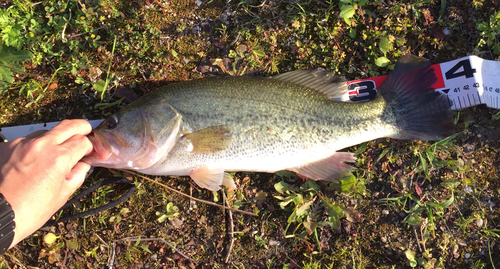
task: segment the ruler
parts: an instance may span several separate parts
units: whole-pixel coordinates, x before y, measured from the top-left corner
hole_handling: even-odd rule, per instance
[[[432,65],[431,67],[437,78],[436,82],[432,87],[437,91],[439,91],[447,95],[453,104],[451,108],[454,110],[458,110],[477,105],[484,104],[491,108],[500,109],[500,62],[482,59],[476,56],[468,56],[459,59],[439,64]],[[351,81],[347,82],[348,86],[348,92],[340,100],[347,101],[368,101],[375,97],[377,91],[385,80],[387,76],[376,77]],[[24,136],[38,130],[48,130],[60,122],[51,122],[38,124],[20,126],[6,127],[0,129],[0,134],[10,141],[16,138]],[[102,122],[102,120],[94,120],[89,121],[94,128]]]
[[[4,137],[7,141],[11,141],[17,138],[25,136],[33,132],[40,130],[49,130],[58,124],[60,122],[51,122],[47,123],[43,123],[27,125],[16,126],[8,127],[2,127],[0,130],[0,135]],[[89,122],[93,128],[97,127],[103,120],[102,119],[98,120],[89,120]],[[1,136],[0,138],[0,143],[1,142]]]
[[[436,90],[446,94],[452,102],[452,110],[458,110],[477,105],[484,104],[491,108],[500,109],[500,62],[496,61],[482,59],[476,56],[468,56],[462,58],[439,64],[432,65],[432,69],[436,76],[437,80],[432,87]],[[362,101],[371,100],[375,95],[377,91],[385,80],[387,76],[378,77],[351,81],[347,82],[349,91],[343,99],[354,101]]]

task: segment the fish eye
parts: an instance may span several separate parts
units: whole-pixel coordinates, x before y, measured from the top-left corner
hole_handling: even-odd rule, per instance
[[[106,120],[106,128],[109,129],[113,129],[117,126],[118,122],[118,118],[117,120],[116,116],[111,116],[113,117],[108,117]]]

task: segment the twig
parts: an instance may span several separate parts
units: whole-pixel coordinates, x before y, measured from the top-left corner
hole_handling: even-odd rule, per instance
[[[66,249],[64,252],[65,253],[64,258],[62,262],[61,268],[67,268],[66,264],[68,251],[69,248],[67,246]]]
[[[417,245],[419,249],[420,253],[422,253],[422,249],[420,245],[421,244],[418,237],[415,226],[413,225],[412,225],[414,233],[415,238],[417,241]]]
[[[425,228],[422,226],[421,227],[420,231],[422,240],[422,246],[424,250],[424,252],[427,252],[425,244],[425,242],[422,230]]]
[[[415,238],[417,241],[417,245],[418,247],[420,252],[422,253],[422,249],[420,245],[421,244],[417,234],[416,229],[414,225],[412,225],[414,233]],[[412,207],[411,203],[411,199],[409,202],[409,207],[412,208],[411,205]],[[412,186],[412,183],[410,183],[410,186]],[[422,233],[422,228],[420,230]],[[420,227],[422,227],[421,225]],[[425,249],[425,246],[424,247]]]
[[[229,226],[229,234],[228,232],[230,242],[228,248],[225,260],[225,263],[228,263],[233,248],[234,242],[234,224],[233,220],[232,211],[228,210]],[[223,197],[224,200],[228,207],[230,207],[229,202],[228,204],[227,198],[225,194],[224,190],[221,190]]]
[[[115,253],[116,243],[114,242],[112,242],[112,246],[110,250],[111,252],[111,254],[108,260],[108,261],[107,265],[108,269],[112,269],[113,267],[116,251]]]
[[[187,259],[192,262],[196,265],[198,265],[198,263],[183,253],[171,244],[164,239],[162,238],[140,238],[140,236],[136,237],[129,237],[117,240],[118,241],[132,242],[141,241],[160,241],[165,244],[167,245],[186,259]]]
[[[261,4],[257,6],[253,5],[248,5],[251,7],[255,8],[264,7],[267,0],[264,0]]]
[[[449,234],[450,234],[452,239],[456,239],[455,238],[451,230],[448,226],[446,222],[446,220],[443,221],[443,222],[445,226],[448,230]]]
[[[147,81],[147,79],[142,71],[142,70],[139,69],[139,71],[143,77],[143,79]]]
[[[11,261],[17,265],[21,268],[23,268],[23,266],[24,266],[22,262],[14,256],[13,256],[8,253],[4,253],[3,255],[9,257]],[[7,264],[9,263],[3,263],[10,269],[11,267]],[[24,252],[20,252],[24,255],[27,256]]]
[[[229,208],[230,206],[228,202],[227,203],[227,198],[226,196],[223,188],[221,188],[220,191],[222,194],[222,201],[223,199],[222,203],[223,205],[227,205]],[[224,217],[226,216],[226,212],[224,209],[223,213]]]
[[[240,36],[240,32],[239,31],[236,37],[229,46],[229,47],[233,47],[231,46],[234,45],[238,40]]]
[[[89,33],[83,32],[83,33],[76,34],[72,34],[72,35],[68,37],[71,38],[72,38],[87,34]],[[105,27],[100,27],[93,30],[97,31],[102,29]]]
[[[258,217],[258,215],[254,213],[241,210],[230,207],[225,207],[227,206],[217,204],[212,202],[196,198],[192,196],[186,194],[180,191],[174,189],[156,181],[139,174],[135,172],[126,170],[121,170],[123,171],[137,176],[153,183],[161,186],[169,190],[178,194],[196,201],[225,209],[243,214],[249,215],[253,216]]]
[[[109,247],[109,245],[96,233],[93,234],[105,245]]]
[[[323,6],[324,7],[328,7],[326,8],[330,7],[325,3],[323,1],[315,0],[315,2]]]
[[[64,43],[65,41],[65,32],[67,25],[67,23],[65,23],[61,34],[61,38]]]
[[[190,209],[194,209],[194,205],[196,205],[196,204],[190,197],[189,202]],[[192,195],[193,187],[191,183],[190,186],[190,190],[189,188],[190,192],[190,196],[192,197]]]
[[[68,22],[66,22],[64,25],[61,35],[62,41],[65,42],[65,32]],[[69,13],[69,19],[67,21],[71,21],[71,19],[72,13],[70,8]]]

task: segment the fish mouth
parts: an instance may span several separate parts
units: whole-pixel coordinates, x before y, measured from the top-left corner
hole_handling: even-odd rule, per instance
[[[107,139],[101,134],[93,130],[87,137],[93,145],[93,149],[91,153],[81,160],[91,165],[94,165],[106,162],[113,154],[113,153],[118,154],[117,148],[112,145],[108,139]]]
[[[153,155],[157,152],[156,146],[149,141],[145,140],[142,145],[131,155],[126,154],[127,148],[126,142],[121,137],[117,137],[111,134],[105,133],[101,133],[95,130],[86,136],[93,145],[93,149],[91,153],[83,158],[82,161],[92,166],[96,166],[119,169],[131,169],[129,168],[137,169],[141,169],[149,167],[154,163],[155,159],[150,156]],[[120,149],[125,149],[122,153]]]

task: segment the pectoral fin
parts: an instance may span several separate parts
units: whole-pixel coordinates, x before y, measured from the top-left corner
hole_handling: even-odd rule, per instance
[[[349,172],[353,170],[353,167],[343,162],[354,162],[356,159],[353,153],[345,152],[336,152],[332,155],[324,159],[314,162],[303,165],[299,167],[295,167],[287,169],[301,175],[314,180],[325,180],[333,182],[336,182],[336,179],[341,178]]]
[[[195,181],[198,186],[205,188],[212,191],[216,191],[219,190],[221,185],[223,185],[229,188],[237,188],[230,174],[224,172],[224,170],[220,169],[211,169],[206,166],[204,166],[194,170],[189,174],[191,178]]]
[[[191,143],[192,147],[191,151],[195,153],[210,154],[215,154],[227,148],[232,138],[231,129],[227,126],[221,125],[219,126],[215,126],[202,129],[195,132],[184,135],[183,138],[189,140]]]

